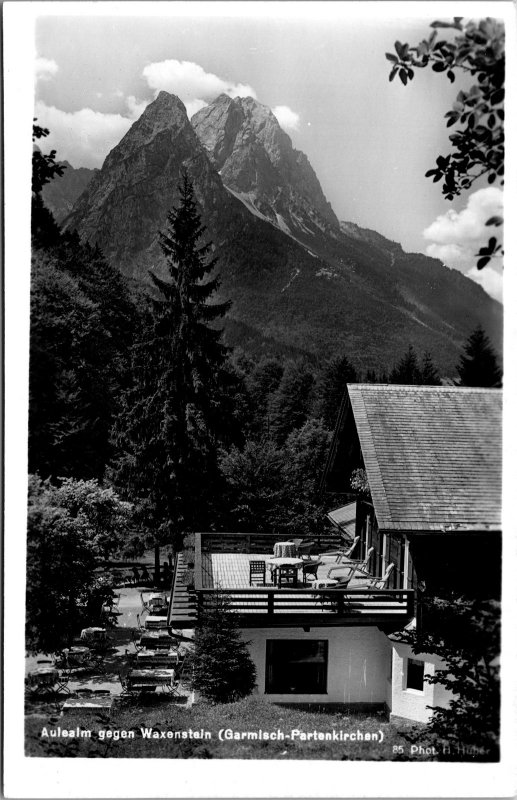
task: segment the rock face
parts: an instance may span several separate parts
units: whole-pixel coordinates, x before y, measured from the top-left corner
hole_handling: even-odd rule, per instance
[[[298,236],[323,232],[334,236],[339,230],[339,223],[330,205],[325,198],[318,179],[305,154],[293,148],[290,137],[283,131],[271,110],[250,97],[232,99],[223,94],[210,105],[202,109],[193,116],[191,124],[226,186],[254,212],[259,214],[284,231]]]
[[[187,170],[193,182],[196,194],[204,215],[218,223],[228,212],[227,206],[232,202],[190,124],[183,103],[176,97],[162,91],[106,158],[101,170],[97,173],[65,222],[64,228],[76,228],[82,237],[99,245],[108,259],[119,266],[126,275],[139,279],[145,276],[146,268],[159,266],[163,261],[157,235],[165,226],[168,213],[178,199],[178,188],[183,170]]]
[[[66,167],[62,176],[57,176],[42,188],[42,197],[46,206],[50,209],[58,223],[62,222],[71,211],[75,202],[82,193],[97,171],[86,168],[74,168],[67,161],[59,163]]]
[[[209,238],[213,243],[221,277],[221,298],[233,302],[224,324],[227,341],[255,354],[274,351],[295,356],[302,354],[324,359],[343,351],[363,370],[389,371],[412,343],[418,354],[429,351],[443,375],[452,375],[463,343],[476,325],[481,323],[497,348],[502,338],[502,309],[478,285],[436,260],[417,254],[405,254],[399,245],[351,223],[338,222],[306,157],[295,150],[269,109],[248,98],[232,100],[224,95],[189,121],[182,101],[162,91],[108,156],[77,201],[63,225],[100,247],[113,265],[135,281],[147,281],[149,268],[163,274],[166,266],[158,242],[158,232],[165,229],[169,211],[177,202],[181,172],[188,170]]]

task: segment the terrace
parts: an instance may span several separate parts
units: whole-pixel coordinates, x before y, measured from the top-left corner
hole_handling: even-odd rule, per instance
[[[249,585],[250,561],[267,561],[272,558],[274,544],[280,538],[278,534],[196,533],[194,570],[188,569],[183,552],[177,555],[168,618],[168,625],[175,628],[193,628],[202,609],[210,606],[219,591],[224,591],[229,598],[232,610],[239,615],[241,627],[309,625],[331,626],[374,625],[388,632],[402,627],[414,614],[414,594],[413,590],[393,589],[376,590],[364,587],[355,589],[353,580],[346,589],[317,588],[299,581],[297,586],[277,587],[266,570],[266,586]],[[335,535],[333,541],[326,538],[318,542],[313,556],[340,543]],[[317,579],[325,579],[332,564],[324,563],[318,569]]]

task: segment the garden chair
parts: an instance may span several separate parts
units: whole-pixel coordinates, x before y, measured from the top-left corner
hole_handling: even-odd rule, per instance
[[[141,580],[147,584],[152,583],[152,579],[150,575],[146,566],[145,565],[140,569],[142,569],[141,576]]]
[[[332,573],[335,573],[344,569],[352,570],[354,575],[356,572],[363,573],[365,577],[368,577],[369,564],[374,552],[374,548],[370,547],[367,552],[366,557],[362,560],[347,559],[347,561],[343,562],[336,566],[330,568],[327,573],[327,578],[332,578]]]
[[[360,538],[359,536],[356,536],[348,548],[342,548],[332,551],[322,553],[320,557],[326,561],[331,559],[335,559],[335,563],[339,564],[343,561],[348,559],[351,557],[359,542]]]
[[[371,577],[371,575],[367,581],[362,581],[352,586],[353,589],[364,589],[362,588],[377,590],[381,590],[385,589],[389,581],[392,572],[395,567],[395,563],[390,563],[386,568],[382,577]]]
[[[303,581],[305,585],[309,577],[312,576],[315,580],[317,577],[319,565],[320,567],[323,562],[320,560],[315,560],[311,561],[308,561],[303,564],[302,569]]]
[[[315,545],[315,541],[311,541],[303,544],[298,547],[298,554],[302,559],[307,558],[309,560],[312,549]]]
[[[249,568],[249,581],[250,587],[256,581],[260,583],[261,585],[265,585],[265,580],[266,568],[265,561],[250,561]]]
[[[297,586],[298,581],[297,578],[297,574],[298,572],[297,567],[288,565],[282,565],[277,568],[278,584],[278,588],[282,588],[283,585],[292,586]]]

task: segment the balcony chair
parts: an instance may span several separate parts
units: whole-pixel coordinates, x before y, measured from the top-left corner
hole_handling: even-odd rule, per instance
[[[360,582],[356,584],[355,583],[349,588],[356,589],[366,589],[381,590],[386,589],[386,587],[392,572],[395,567],[395,563],[390,563],[386,568],[382,577],[372,577],[370,576],[368,580]]]
[[[298,586],[298,581],[297,577],[298,571],[297,567],[288,565],[282,565],[277,568],[277,583],[279,590],[283,586]]]
[[[330,568],[327,573],[327,577],[331,578],[333,573],[337,572],[338,570],[349,569],[350,572],[353,568],[353,575],[357,572],[363,573],[365,578],[369,578],[368,571],[370,562],[374,552],[374,548],[370,547],[367,552],[366,557],[362,560],[347,559],[346,562],[342,562],[338,565]]]
[[[249,581],[250,587],[256,581],[262,585],[266,584],[265,578],[266,568],[265,561],[250,561],[249,568]]]
[[[322,553],[320,557],[324,559],[324,561],[331,560],[329,559],[335,560],[336,564],[340,564],[343,560],[347,560],[351,557],[359,542],[360,538],[359,536],[356,536],[353,541],[347,549],[343,548],[333,551]]]
[[[312,549],[315,545],[315,541],[311,541],[300,545],[298,548],[298,554],[303,560],[305,556],[309,560]]]
[[[315,579],[317,578],[318,569],[323,562],[320,560],[313,560],[304,562],[302,569],[303,581],[305,585],[307,583],[307,579],[311,576]]]

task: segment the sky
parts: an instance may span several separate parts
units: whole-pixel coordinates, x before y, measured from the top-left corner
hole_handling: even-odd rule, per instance
[[[167,4],[168,13],[129,15],[137,5],[122,3],[122,15],[109,16],[109,9],[98,15],[99,4],[91,4],[91,11],[78,17],[65,12],[70,6],[60,2],[63,12],[37,16],[35,31],[35,117],[52,131],[45,143],[74,166],[100,167],[107,154],[161,89],[177,94],[184,102],[190,115],[222,93],[254,97],[271,108],[297,148],[307,155],[338,218],[378,231],[410,252],[426,252],[477,281],[495,298],[502,299],[502,269],[490,265],[480,272],[475,267],[475,253],[486,241],[485,220],[502,209],[502,191],[476,183],[470,193],[451,202],[442,197],[440,186],[424,176],[434,165],[437,156],[448,152],[448,135],[444,119],[462,84],[451,85],[443,75],[422,69],[406,88],[397,80],[388,82],[389,64],[384,53],[394,51],[394,40],[416,44],[430,33],[429,25],[436,17],[433,7],[424,16],[416,3],[404,4],[410,15],[393,4],[334,3],[332,13],[318,13],[316,3],[309,18],[298,3],[286,3],[278,15],[270,5],[268,15],[254,16],[248,3],[234,3],[230,15],[215,15],[209,7],[199,5],[195,13],[174,15],[174,4]],[[457,4],[448,5],[448,18],[457,12]]]

